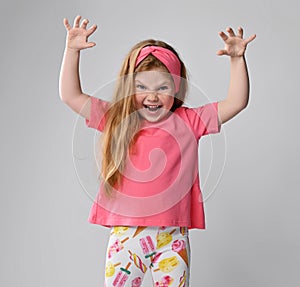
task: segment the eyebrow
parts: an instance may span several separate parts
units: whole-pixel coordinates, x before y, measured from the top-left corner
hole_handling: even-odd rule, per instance
[[[171,81],[170,80],[166,80],[161,83],[156,86],[162,86],[167,84],[171,84]],[[145,87],[146,85],[144,83],[139,80],[135,79],[135,82],[137,82],[144,85]]]

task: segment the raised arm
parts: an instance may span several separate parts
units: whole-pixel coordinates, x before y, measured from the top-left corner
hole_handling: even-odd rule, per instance
[[[96,45],[94,42],[87,42],[88,37],[96,30],[97,26],[95,25],[88,29],[86,27],[88,23],[87,19],[83,20],[80,26],[79,25],[80,20],[81,16],[79,15],[75,18],[73,27],[72,28],[65,17],[64,24],[67,30],[67,36],[63,59],[61,67],[59,83],[59,91],[61,100],[69,106],[73,110],[87,119],[90,117],[90,112],[91,104],[89,95],[83,93],[81,88],[79,72],[79,66],[80,50],[92,47]]]
[[[228,93],[227,97],[223,100],[219,102],[218,109],[219,120],[222,124],[231,119],[246,107],[248,103],[249,97],[249,80],[246,61],[245,58],[245,51],[248,43],[255,39],[256,35],[254,34],[247,39],[243,39],[243,29],[239,26],[237,36],[231,28],[227,28],[228,36],[223,32],[218,33],[225,43],[224,49],[217,51],[217,55],[226,55],[230,56],[230,80]]]

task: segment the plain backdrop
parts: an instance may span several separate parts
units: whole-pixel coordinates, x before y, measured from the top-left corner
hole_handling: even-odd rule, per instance
[[[188,68],[190,80],[201,92],[202,97],[189,99],[190,104],[202,104],[207,99],[217,101],[226,97],[229,80],[229,58],[216,56],[216,51],[224,47],[218,32],[231,25],[235,30],[241,24],[247,37],[256,32],[257,38],[247,47],[246,56],[250,75],[251,91],[249,106],[235,118],[224,125],[221,134],[206,137],[201,144],[200,164],[204,175],[210,176],[202,192],[210,194],[205,203],[207,230],[191,230],[190,235],[192,249],[191,286],[221,287],[293,287],[299,284],[300,249],[299,183],[299,89],[299,17],[297,1],[254,0],[250,1],[199,1],[157,0],[105,1],[101,0],[63,1],[12,0],[1,2],[1,51],[0,55],[1,83],[1,204],[0,285],[8,287],[17,286],[32,287],[103,286],[105,250],[110,229],[88,223],[87,218],[92,202],[89,194],[95,193],[90,156],[96,132],[84,128],[84,122],[60,100],[58,86],[60,69],[66,38],[63,18],[67,17],[72,25],[77,13],[90,20],[90,25],[97,24],[99,29],[89,38],[97,44],[94,48],[82,51],[80,61],[81,84],[84,93],[93,94],[113,81],[128,50],[138,41],[149,38],[158,38],[166,41],[176,48]],[[151,286],[151,278],[147,275],[143,286]],[[210,173],[208,167],[214,158]]]

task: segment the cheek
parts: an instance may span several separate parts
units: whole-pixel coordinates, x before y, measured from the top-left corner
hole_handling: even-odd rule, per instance
[[[137,107],[138,105],[138,107],[142,106],[142,104],[144,99],[143,95],[139,94],[137,95],[136,93],[135,98],[135,103]]]
[[[174,98],[172,97],[170,97],[166,102],[165,104],[167,108],[168,106],[168,109],[172,109],[170,108],[172,107],[174,102]]]

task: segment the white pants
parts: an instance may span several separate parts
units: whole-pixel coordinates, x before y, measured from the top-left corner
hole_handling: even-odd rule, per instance
[[[153,286],[160,287],[174,286],[175,287],[189,287],[190,247],[187,227],[169,226],[165,227],[161,226],[150,226],[146,227],[138,226],[116,226],[111,228],[111,233],[108,244],[106,255],[105,287],[141,287],[145,273],[150,269],[153,281]]]

